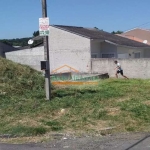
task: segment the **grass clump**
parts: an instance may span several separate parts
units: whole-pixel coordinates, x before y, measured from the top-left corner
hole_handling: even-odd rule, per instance
[[[17,126],[12,127],[9,129],[4,132],[6,132],[13,135],[28,136],[35,136],[45,134],[47,132],[46,128],[42,127],[30,127],[21,125],[17,125]]]
[[[116,127],[111,132],[142,131],[150,131],[150,118],[149,120],[150,112],[150,80],[130,79],[131,80],[117,79],[100,80],[98,85],[64,87],[62,88],[56,87],[52,89],[52,101],[45,101],[44,78],[40,73],[28,67],[17,64],[2,58],[0,58],[0,119],[1,117],[0,126],[0,134],[6,134],[23,135],[23,136],[44,134],[53,131],[57,132],[61,131],[84,131],[82,132],[92,131],[108,133],[102,130],[111,127]]]
[[[53,120],[55,121],[49,121],[45,123],[45,125],[50,126],[52,131],[59,131],[63,129],[63,128],[60,123],[60,122]]]
[[[121,110],[129,112],[131,112],[135,118],[138,118],[144,121],[145,122],[149,122],[150,124],[150,106],[147,105],[142,103],[144,101],[136,99],[131,99],[131,100],[118,104],[121,106]]]
[[[41,73],[34,70],[27,66],[23,66],[19,64],[14,63],[10,61],[0,58],[0,87],[1,91],[2,89],[4,90],[0,92],[3,97],[5,97],[5,95],[10,97],[15,95],[16,96],[25,95],[23,96],[30,97],[39,98],[44,96],[44,79],[41,74]]]

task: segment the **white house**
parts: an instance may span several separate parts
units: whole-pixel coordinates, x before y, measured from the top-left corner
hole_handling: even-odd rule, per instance
[[[49,40],[50,50],[51,70],[56,70],[54,69],[58,68],[63,65],[68,65],[74,68],[79,70],[81,72],[90,72],[91,70],[91,58],[141,58],[150,57],[150,48],[148,45],[138,42],[125,38],[119,37],[117,36],[100,30],[80,27],[62,26],[58,26],[54,25],[56,26],[50,26],[50,42]]]
[[[50,68],[51,72],[63,71],[67,69],[74,69],[80,72],[89,73],[91,72],[91,62],[92,58],[150,58],[150,46],[136,41],[115,35],[93,28],[75,27],[71,26],[52,25],[50,28],[49,42],[50,62]],[[14,52],[10,52],[6,53],[6,58],[13,60],[13,61],[28,65],[40,71],[40,61],[44,60],[44,46],[39,46],[35,48],[29,48]]]

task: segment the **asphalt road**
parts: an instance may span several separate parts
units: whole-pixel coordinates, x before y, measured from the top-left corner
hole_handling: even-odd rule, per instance
[[[87,136],[78,138],[76,137],[62,137],[61,139],[57,140],[56,139],[46,143],[30,144],[23,144],[19,145],[15,144],[6,144],[0,143],[0,150],[150,150],[150,136],[147,134],[141,134],[137,133],[139,134],[127,134],[108,136],[103,137],[101,136],[95,137]]]

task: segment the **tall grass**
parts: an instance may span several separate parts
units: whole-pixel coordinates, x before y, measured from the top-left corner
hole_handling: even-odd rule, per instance
[[[1,118],[0,125],[0,134],[8,133],[16,135],[32,135],[45,134],[46,132],[57,131],[68,131],[76,132],[74,131],[92,132],[90,131],[103,132],[103,128],[112,127],[116,127],[111,132],[141,131],[150,131],[150,94],[149,90],[150,86],[150,80],[132,79],[128,80],[120,79],[114,79],[100,80],[98,85],[63,87],[65,88],[53,88],[52,93],[52,101],[45,101],[44,78],[40,73],[26,66],[23,66],[1,58],[0,59],[0,117]]]

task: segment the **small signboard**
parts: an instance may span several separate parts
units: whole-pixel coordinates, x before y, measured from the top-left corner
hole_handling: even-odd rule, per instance
[[[39,18],[39,35],[42,36],[49,36],[49,18]]]

